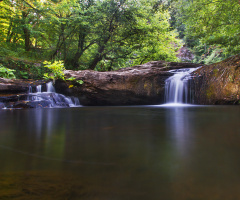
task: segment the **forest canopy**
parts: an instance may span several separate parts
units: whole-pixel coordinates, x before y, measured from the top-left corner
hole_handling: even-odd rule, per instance
[[[182,61],[177,57],[178,49],[184,45],[194,54],[194,59],[190,62],[204,63],[208,64],[222,60],[232,55],[240,53],[240,5],[239,0],[226,1],[222,0],[1,0],[0,5],[0,56],[40,62],[46,60],[50,61],[63,60],[67,69],[93,69],[101,71],[112,70],[137,65],[156,60],[175,61]]]
[[[67,68],[74,69],[87,69],[108,70],[131,66],[144,63],[153,60],[177,61],[176,52],[180,45],[180,41],[177,37],[176,31],[171,29],[169,21],[170,17],[169,11],[163,7],[161,2],[153,0],[48,0],[4,0],[0,2],[1,14],[1,34],[0,38],[1,42],[1,54],[6,56],[12,54],[47,60],[63,60]]]
[[[173,0],[171,5],[172,7],[172,13],[174,16],[174,27],[176,27],[182,36],[186,45],[191,48],[196,56],[195,62],[203,62],[207,64],[216,62],[224,59],[230,56],[240,53],[240,1],[238,0]]]

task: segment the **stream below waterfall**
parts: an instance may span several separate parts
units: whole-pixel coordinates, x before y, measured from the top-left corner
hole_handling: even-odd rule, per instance
[[[95,199],[104,200],[108,199],[123,200],[144,200],[148,199],[155,200],[184,200],[188,199],[207,200],[233,200],[240,199],[240,159],[239,155],[240,149],[240,106],[201,106],[177,107],[133,106],[135,107],[85,107],[38,109],[0,110],[0,158],[1,162],[0,169],[0,199],[29,200],[36,199],[69,199],[74,200],[83,199],[91,200]]]
[[[192,104],[191,92],[188,91],[190,74],[194,69],[185,69],[172,71],[174,75],[166,80],[165,94],[166,104],[153,106],[89,107],[81,107],[78,99],[56,93],[51,82],[44,86],[30,87],[27,95],[20,97],[26,102],[47,107],[52,109],[0,109],[0,178],[0,199],[29,200],[55,199],[60,200],[68,199],[75,200],[106,200],[110,199],[119,200],[157,200],[161,199],[166,200],[233,200],[240,199],[240,159],[239,155],[240,149],[240,106],[198,106]]]

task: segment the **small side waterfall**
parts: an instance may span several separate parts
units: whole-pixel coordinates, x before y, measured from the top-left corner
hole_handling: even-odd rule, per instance
[[[171,70],[170,72],[174,74],[174,75],[168,78],[165,82],[165,102],[168,104],[176,104],[191,103],[191,95],[188,90],[189,90],[188,80],[191,79],[191,73],[197,69],[195,68],[187,68],[185,69]]]
[[[44,93],[42,90],[43,87],[40,85],[36,86],[36,92],[32,92],[32,88],[30,85],[29,89],[29,93],[27,96],[26,100],[29,101],[30,104],[37,107],[75,107],[80,106],[80,103],[78,98],[74,97],[69,97],[65,96],[62,94],[56,93],[55,89],[53,86],[52,82],[48,82],[50,83],[46,83],[46,90]]]
[[[45,84],[34,86],[29,86],[27,95],[26,93],[15,94],[11,95],[7,95],[3,97],[0,97],[0,109],[10,109],[29,108],[55,108],[76,107],[80,107],[81,105],[78,98],[74,97],[68,97],[62,94],[56,93],[55,89],[52,83],[53,82],[50,82]]]
[[[41,93],[42,91],[42,85],[38,85],[37,87],[36,85],[36,89],[37,93]]]
[[[46,82],[47,92],[56,92],[54,86],[53,88],[53,83],[51,82],[47,83]]]

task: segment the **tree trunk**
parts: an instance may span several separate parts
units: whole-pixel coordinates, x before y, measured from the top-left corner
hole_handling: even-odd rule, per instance
[[[90,70],[94,70],[98,63],[98,62],[102,60],[103,55],[102,54],[104,50],[105,46],[104,44],[104,46],[100,46],[97,54],[91,63],[89,67]]]
[[[30,32],[27,28],[23,28],[24,35],[25,45],[25,49],[26,51],[30,51],[31,45],[30,36]]]
[[[61,49],[62,45],[65,45],[65,37],[64,35],[65,27],[62,23],[61,26],[60,31],[61,29],[61,31],[58,38],[59,38],[57,43],[56,48],[54,52],[51,56],[50,58],[53,59],[57,56],[57,54]],[[65,50],[65,46],[64,49],[64,54],[66,53]]]
[[[78,47],[77,51],[74,56],[72,60],[71,59],[71,64],[74,68],[78,68],[79,66],[78,60],[79,60],[82,55],[84,51],[84,46],[86,34],[85,33],[81,34],[81,30],[80,29],[78,40]]]
[[[10,43],[12,38],[13,32],[11,31],[12,27],[12,19],[11,17],[8,29],[6,42],[9,43]]]
[[[99,46],[97,55],[95,57],[91,63],[89,67],[89,69],[94,70],[95,67],[97,66],[98,62],[102,60],[104,54],[103,53],[105,49],[105,47],[110,38],[110,34],[109,36],[105,38],[102,44],[102,45]]]
[[[94,70],[98,63],[98,62],[102,60],[102,56],[96,56],[92,62],[89,67],[90,70]]]
[[[27,21],[26,23],[26,19],[28,15],[29,14],[23,11],[22,14],[22,18],[23,34],[25,46],[25,50],[28,51],[30,51],[31,45],[30,36],[30,32],[28,28],[26,27]]]

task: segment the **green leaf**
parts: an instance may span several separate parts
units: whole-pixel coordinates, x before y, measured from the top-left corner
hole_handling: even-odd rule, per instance
[[[77,80],[76,82],[80,84],[80,85],[84,84],[84,81],[82,80]]]

